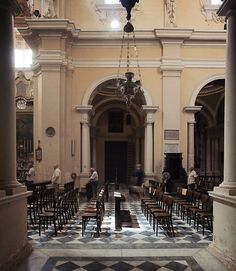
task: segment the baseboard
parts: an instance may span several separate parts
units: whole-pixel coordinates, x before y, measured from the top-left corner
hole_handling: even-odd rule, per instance
[[[236,269],[236,263],[235,259],[233,259],[224,254],[221,250],[217,248],[214,244],[210,244],[208,247],[208,251],[214,256],[221,262],[222,262],[225,267],[230,271],[235,271]]]

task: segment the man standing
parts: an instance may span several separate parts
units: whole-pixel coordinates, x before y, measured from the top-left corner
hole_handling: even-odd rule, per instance
[[[188,183],[188,188],[192,190],[194,190],[196,187],[196,182],[197,174],[193,167],[191,167],[189,171],[188,177],[188,181],[187,185]]]
[[[54,170],[51,180],[53,186],[55,191],[55,195],[56,197],[58,196],[59,188],[61,181],[61,171],[56,163],[53,168],[54,168]]]
[[[136,179],[136,185],[138,186],[142,186],[144,178],[144,173],[142,169],[141,164],[137,164],[136,167],[135,175]]]
[[[29,170],[26,174],[26,178],[28,182],[32,182],[32,184],[35,180],[35,170],[33,164],[34,163],[30,163],[29,168]]]
[[[98,179],[98,175],[97,171],[93,168],[91,168],[90,171],[91,174],[89,180],[91,184],[93,197],[94,199],[97,195]]]

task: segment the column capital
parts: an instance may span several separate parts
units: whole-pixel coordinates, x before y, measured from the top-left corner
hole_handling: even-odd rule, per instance
[[[142,108],[143,112],[148,113],[155,113],[159,108],[159,106],[155,106],[143,105]]]
[[[90,117],[93,112],[93,106],[89,105],[82,105],[78,106],[75,106],[75,109],[76,111],[81,113],[81,123],[86,124],[90,123],[89,122],[89,119]]]
[[[159,107],[157,106],[147,106],[143,105],[142,108],[143,111],[146,115],[146,124],[150,124],[154,122],[153,118],[153,114],[157,111]]]
[[[78,112],[83,113],[81,114],[86,113],[89,114],[87,113],[92,113],[93,109],[93,106],[91,105],[76,105],[75,107],[75,111]]]
[[[0,8],[9,9],[11,11],[12,15],[16,16],[17,15],[21,13],[22,11],[20,6],[17,0],[1,0],[0,7]]]
[[[189,118],[188,122],[189,124],[193,123],[194,125],[195,121],[195,113],[199,112],[202,108],[202,106],[185,106],[184,109],[185,112],[189,114]]]

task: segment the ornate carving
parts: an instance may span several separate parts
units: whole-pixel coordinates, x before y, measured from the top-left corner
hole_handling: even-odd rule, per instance
[[[18,0],[18,2],[20,6],[22,11],[21,12],[18,16],[17,14],[17,17],[29,17],[30,19],[31,15],[30,8],[28,4],[28,1],[26,0]]]
[[[46,18],[57,18],[57,15],[55,11],[55,6],[56,6],[55,4],[56,0],[45,0],[45,7],[46,5],[45,11],[43,17]]]
[[[33,99],[34,94],[33,93],[33,87],[32,82],[31,80],[26,78],[24,73],[23,71],[19,71],[17,74],[17,77],[15,79],[16,93],[16,97],[20,96],[29,99]]]
[[[205,21],[209,24],[211,22],[220,23],[224,23],[225,19],[224,17],[220,16],[218,16],[216,12],[217,10],[217,8],[215,8],[211,5],[207,4],[209,3],[205,1],[207,0],[199,0],[200,6],[200,10],[205,19]]]
[[[165,25],[171,27],[176,27],[176,0],[165,0],[165,9],[166,15],[165,13],[166,20]]]

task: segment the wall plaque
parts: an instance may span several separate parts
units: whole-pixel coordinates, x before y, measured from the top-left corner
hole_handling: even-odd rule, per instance
[[[179,144],[165,144],[164,149],[165,149],[165,153],[179,153]]]
[[[164,140],[179,140],[179,130],[164,130]]]

